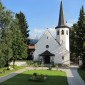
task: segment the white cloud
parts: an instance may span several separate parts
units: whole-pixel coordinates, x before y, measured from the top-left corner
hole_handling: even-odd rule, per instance
[[[35,28],[33,31],[33,35],[30,36],[30,39],[41,39],[39,38],[43,35],[46,30],[47,29],[39,29]],[[49,28],[50,33],[51,33],[54,37],[56,32],[55,28]]]
[[[35,28],[34,31],[34,33],[38,34],[41,33],[42,33],[46,30],[43,29],[39,29]]]
[[[67,23],[68,28],[69,27],[73,26],[73,23]]]

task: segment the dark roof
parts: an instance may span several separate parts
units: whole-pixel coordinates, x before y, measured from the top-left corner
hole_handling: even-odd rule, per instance
[[[51,53],[47,50],[46,51],[40,54],[40,56],[55,56],[55,55]]]
[[[60,12],[59,17],[58,27],[57,25],[56,29],[59,28],[63,28],[68,27],[69,28],[66,24],[65,16],[64,13],[63,4],[61,0]]]

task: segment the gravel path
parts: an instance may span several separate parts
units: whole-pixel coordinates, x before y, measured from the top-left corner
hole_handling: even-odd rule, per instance
[[[71,85],[85,85],[85,82],[82,80],[77,71],[77,68],[75,67],[64,67],[59,69],[59,70],[65,71],[67,75],[68,84]],[[19,70],[15,72],[9,74],[3,77],[0,77],[0,83],[5,81],[13,77],[14,76],[15,76],[27,70],[34,70],[36,68],[30,67],[26,67],[26,68]],[[49,69],[46,67],[42,68],[45,69]],[[43,69],[40,67],[38,68],[36,69]],[[55,68],[52,70],[57,70]]]

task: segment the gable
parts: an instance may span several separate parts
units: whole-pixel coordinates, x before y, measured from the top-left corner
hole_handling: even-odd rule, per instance
[[[46,44],[47,45],[51,46],[55,48],[55,46],[58,46],[59,44],[52,35],[49,31],[48,29],[47,29],[40,39],[35,45],[35,49],[37,47],[41,48],[39,47],[43,47],[46,48]]]

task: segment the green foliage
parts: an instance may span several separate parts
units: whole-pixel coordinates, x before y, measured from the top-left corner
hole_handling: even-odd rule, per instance
[[[70,45],[71,49],[70,47],[71,54],[70,52],[71,56],[71,60],[74,61],[76,57],[78,57],[79,54],[77,50],[78,49],[77,42],[77,36],[78,24],[76,23],[74,24],[73,25],[70,30]]]
[[[56,63],[56,68],[58,71],[58,65]]]
[[[33,73],[32,78],[31,76],[29,80],[32,81],[42,82],[46,80],[47,78],[45,75],[41,74]]]
[[[52,67],[49,67],[49,70],[52,70]]]
[[[19,30],[19,26],[17,25],[18,23],[17,19],[14,20],[11,30],[12,29],[13,36],[11,37],[13,37],[12,40],[12,44],[13,58],[12,57],[14,63],[17,59],[22,59],[27,57],[27,46],[24,42],[24,41],[21,31]]]
[[[20,11],[20,13],[18,15],[16,12],[16,18],[18,18],[19,22],[19,29],[20,29],[24,39],[24,42],[29,45],[29,41],[28,36],[29,38],[29,34],[28,31],[29,33],[27,22],[24,14]]]
[[[82,79],[85,81],[85,70],[78,69],[78,72]]]
[[[83,5],[80,11],[80,16],[78,21],[78,25],[77,36],[77,42],[78,48],[79,56],[82,56],[83,63],[83,67],[85,70],[85,15],[84,8]]]
[[[18,59],[26,59],[27,57],[27,48],[28,46],[26,42],[25,44],[25,40],[23,36],[22,32],[20,28],[20,24],[21,24],[23,23],[19,23],[19,21],[16,17],[14,20],[14,13],[12,11],[8,10],[6,10],[6,6],[5,8],[1,2],[1,0],[0,1],[0,46],[1,44],[0,51],[0,62],[1,60],[0,65],[1,65],[0,67],[2,67],[2,64],[4,66],[6,62],[8,67],[9,65],[10,58],[11,60],[12,58],[14,62]],[[23,24],[26,26],[24,27],[28,27],[25,25],[27,23]],[[26,33],[25,31],[24,34]]]
[[[26,62],[28,66],[33,66],[34,62],[29,60],[27,61]]]
[[[80,11],[80,14],[78,22],[72,26],[74,27],[71,28],[71,30],[70,34],[71,32],[70,37],[70,42],[71,46],[70,44],[71,50],[71,58],[75,58],[76,57],[81,56],[83,61],[83,67],[85,70],[85,15],[84,8],[83,5]]]
[[[11,20],[13,20],[13,15],[12,14],[14,13],[9,10],[6,10],[6,6],[5,8],[1,2],[1,0],[0,1],[0,42],[1,46],[0,50],[2,51],[0,51],[1,57],[0,55],[1,59],[0,58],[1,62],[5,61],[4,62],[2,65],[4,66],[7,62],[7,65],[9,61],[12,56],[12,52],[11,47],[12,43],[11,45],[11,38],[12,40],[11,36],[11,32],[10,28],[11,24]],[[1,64],[0,63],[0,65],[1,65]]]

